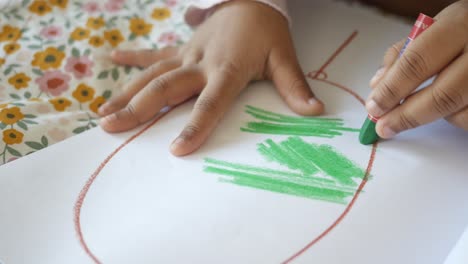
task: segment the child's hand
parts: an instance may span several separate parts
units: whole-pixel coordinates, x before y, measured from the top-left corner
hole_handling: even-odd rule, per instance
[[[453,4],[445,9],[435,17],[436,22],[409,45],[402,56],[398,59],[399,51],[404,44],[404,40],[390,48],[384,58],[383,68],[377,72],[370,84],[373,90],[368,99],[366,105],[369,114],[380,118],[375,129],[381,138],[390,138],[403,131],[443,118],[455,125],[468,131],[468,1],[464,0]],[[426,80],[437,73],[439,73],[433,84],[409,96],[421,84]],[[400,105],[401,100],[406,98],[404,102]]]
[[[136,51],[116,51],[112,56],[115,63],[147,67],[142,74],[127,84],[124,92],[101,107],[100,114],[104,117],[100,124],[107,132],[117,132],[131,129],[153,118],[163,107],[176,105],[199,93],[200,95],[195,105],[189,122],[170,147],[174,155],[185,155],[194,151],[204,142],[241,91],[252,80],[273,80],[279,92],[291,109],[301,115],[316,115],[323,112],[323,104],[314,97],[298,64],[289,31],[287,20],[275,10],[265,5],[249,1],[233,1],[222,5],[198,28],[190,42],[180,48],[166,48],[159,51],[144,50]]]

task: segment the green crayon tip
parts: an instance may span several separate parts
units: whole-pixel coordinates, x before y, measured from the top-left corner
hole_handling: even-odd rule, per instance
[[[375,129],[376,123],[372,121],[369,117],[367,117],[360,131],[359,138],[361,144],[367,145],[372,144],[378,140],[379,136],[377,134]]]

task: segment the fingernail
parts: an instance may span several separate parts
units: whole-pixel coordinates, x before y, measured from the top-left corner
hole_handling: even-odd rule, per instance
[[[177,147],[184,142],[184,139],[179,137],[180,138],[175,139],[172,143],[170,147],[170,149],[172,152],[176,151]]]
[[[119,50],[112,50],[110,53],[110,58],[114,60],[115,60],[119,59],[120,55],[121,54]]]
[[[371,86],[373,86],[378,79],[385,73],[386,68],[382,66],[382,67],[379,68],[371,79],[370,82]]]
[[[395,131],[388,127],[383,127],[382,131],[383,133],[383,138],[390,138],[394,137],[397,133]]]
[[[179,137],[176,139],[175,139],[171,145],[171,148],[173,148],[177,146],[178,145],[182,144],[184,141],[184,139]]]
[[[108,103],[104,103],[104,104],[100,106],[98,110],[98,114],[102,116],[106,115],[109,111],[110,107],[110,104]]]
[[[102,118],[101,121],[104,122],[110,123],[114,122],[117,118],[117,115],[115,114],[112,114],[108,115]]]
[[[372,100],[367,101],[366,106],[366,110],[367,108],[368,113],[375,117],[380,117],[384,114],[383,110],[379,107],[375,101],[371,99]]]
[[[308,99],[308,104],[312,104],[311,105],[319,103],[319,102],[315,97],[311,97],[313,98]]]

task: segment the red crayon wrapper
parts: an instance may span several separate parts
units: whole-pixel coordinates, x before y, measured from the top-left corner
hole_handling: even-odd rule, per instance
[[[420,34],[433,24],[435,20],[432,18],[428,16],[421,13],[420,13],[408,37],[409,38],[412,40],[413,40]]]
[[[423,32],[432,25],[435,21],[435,20],[430,17],[420,13],[418,17],[418,18],[414,24],[412,29],[403,47],[400,51],[400,56],[401,56],[408,45],[410,43]]]
[[[379,119],[369,114],[368,115],[368,120],[369,118],[372,122],[376,123],[378,120]]]

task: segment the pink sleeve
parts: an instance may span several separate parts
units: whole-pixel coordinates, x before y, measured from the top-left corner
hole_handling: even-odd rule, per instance
[[[191,26],[196,26],[200,24],[208,17],[215,6],[228,1],[234,1],[232,0],[191,0],[192,3],[188,9],[185,15],[185,19],[187,23]],[[286,0],[253,0],[265,4],[275,9],[279,12],[289,21],[290,21],[286,4]]]

